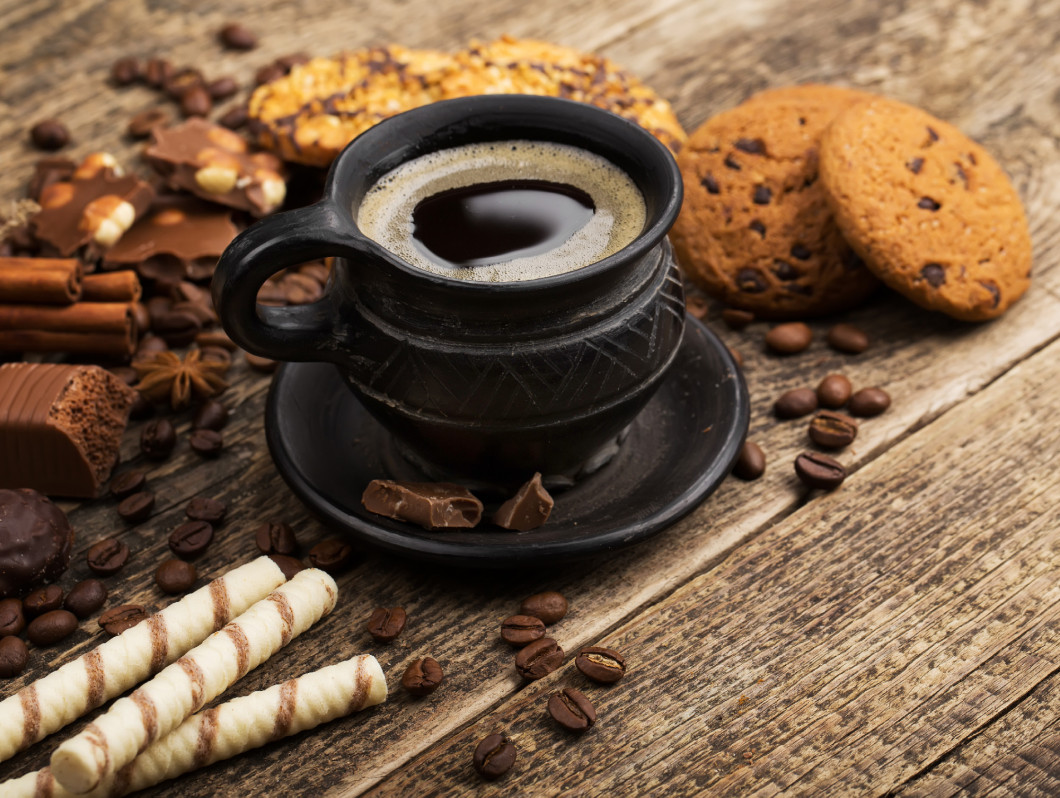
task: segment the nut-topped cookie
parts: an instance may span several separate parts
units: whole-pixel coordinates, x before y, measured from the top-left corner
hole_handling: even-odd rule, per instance
[[[678,157],[685,185],[684,206],[671,234],[680,265],[688,277],[727,304],[770,318],[796,318],[833,312],[852,307],[865,299],[878,283],[839,234],[818,178],[818,150],[821,134],[840,110],[869,96],[830,87],[794,87],[787,96],[777,89],[769,99],[756,99],[711,118],[689,137]]]
[[[1006,174],[986,150],[953,127],[921,110],[893,100],[878,98],[841,113],[826,133],[821,146],[821,180],[842,233],[880,279],[921,306],[964,320],[984,320],[997,317],[1022,295],[1029,285],[1032,257],[1029,230],[1019,196]]]

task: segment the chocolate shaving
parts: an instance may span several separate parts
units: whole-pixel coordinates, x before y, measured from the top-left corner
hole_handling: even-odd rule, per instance
[[[554,505],[554,501],[542,484],[540,473],[535,473],[531,480],[524,484],[512,498],[502,504],[493,516],[492,521],[502,528],[526,532],[541,526],[547,521]]]

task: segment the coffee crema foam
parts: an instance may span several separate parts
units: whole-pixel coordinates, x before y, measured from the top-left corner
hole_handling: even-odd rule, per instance
[[[598,261],[624,248],[640,234],[647,216],[643,197],[629,175],[601,156],[570,145],[530,140],[508,140],[464,145],[427,154],[406,163],[386,174],[366,193],[357,212],[357,224],[363,233],[411,265],[438,275],[474,281],[499,282],[532,280],[573,271]],[[563,243],[545,253],[472,267],[455,267],[433,261],[413,241],[413,211],[420,202],[443,191],[477,184],[532,179],[571,185],[591,195],[595,208],[592,218]]]

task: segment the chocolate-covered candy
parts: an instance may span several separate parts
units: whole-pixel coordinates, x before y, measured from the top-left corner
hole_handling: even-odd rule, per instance
[[[64,513],[44,495],[29,489],[0,490],[0,598],[17,596],[30,590],[42,581],[57,579],[68,566],[74,533]]]
[[[362,503],[368,511],[394,519],[415,523],[427,529],[450,528],[472,528],[481,520],[483,504],[464,487],[451,483],[435,483],[403,482],[387,480],[373,480],[362,494]]]
[[[547,521],[555,502],[541,483],[541,473],[535,473],[531,480],[524,484],[512,498],[503,503],[493,516],[493,522],[505,529],[528,531],[541,526]]]
[[[34,617],[61,608],[63,604],[63,589],[58,585],[53,584],[38,588],[26,595],[22,601],[23,610],[27,617]]]
[[[64,608],[68,610],[81,619],[86,618],[101,608],[107,599],[108,593],[106,586],[99,579],[86,579],[76,584],[68,593],[64,602]]]

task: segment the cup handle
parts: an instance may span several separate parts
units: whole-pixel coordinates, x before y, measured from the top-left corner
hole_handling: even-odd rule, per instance
[[[273,215],[255,224],[236,237],[219,260],[213,279],[213,299],[225,330],[234,342],[251,353],[279,360],[340,362],[344,359],[342,343],[333,330],[337,320],[333,287],[317,302],[299,306],[275,307],[257,305],[257,294],[264,282],[281,269],[330,256],[372,257],[360,239],[350,233],[350,223],[332,202],[325,200],[315,204]]]

